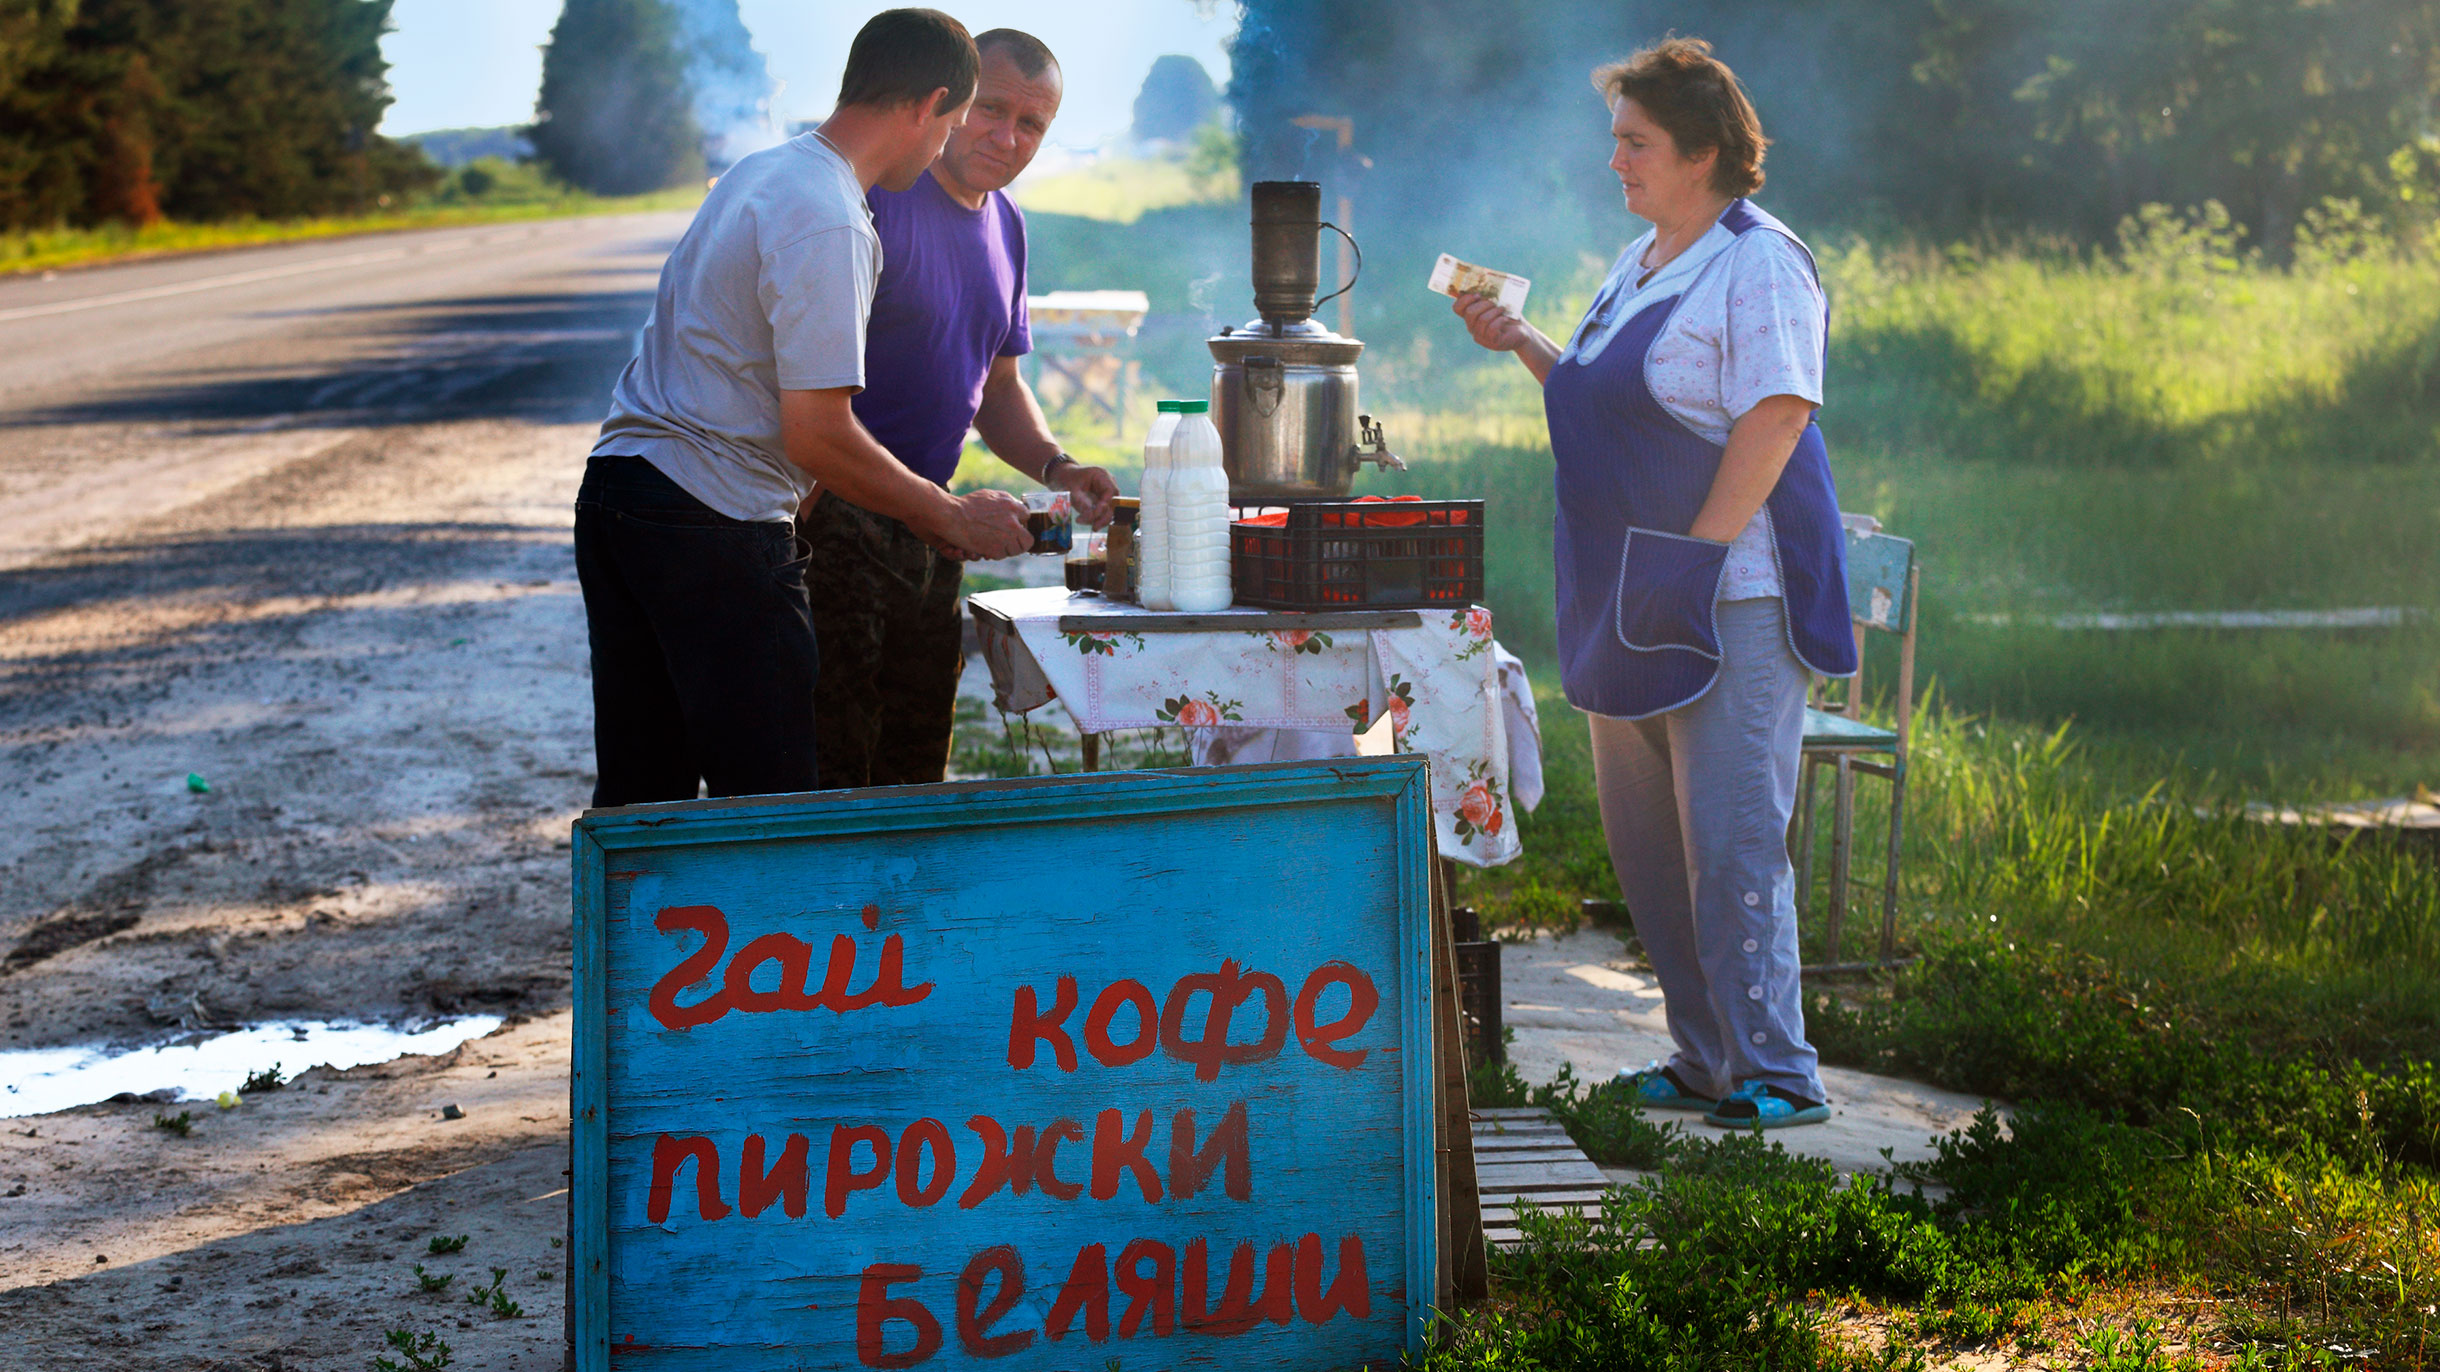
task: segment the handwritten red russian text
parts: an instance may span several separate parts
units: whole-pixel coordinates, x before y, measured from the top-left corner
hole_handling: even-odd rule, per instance
[[[1118,1108],[1099,1112],[1090,1134],[1074,1119],[1010,1129],[984,1115],[969,1119],[966,1126],[978,1142],[975,1165],[956,1204],[972,1210],[1002,1189],[1019,1196],[1036,1189],[1059,1202],[1138,1195],[1147,1202],[1194,1198],[1219,1174],[1222,1194],[1238,1202],[1252,1199],[1252,1131],[1245,1101],[1232,1102],[1208,1135],[1199,1135],[1195,1110],[1182,1108],[1171,1116],[1167,1138],[1165,1179],[1155,1163],[1156,1122],[1152,1110],[1139,1111],[1131,1123]],[[822,1212],[834,1220],[845,1214],[852,1196],[892,1186],[897,1200],[910,1208],[927,1208],[947,1198],[959,1175],[959,1150],[946,1123],[924,1117],[907,1125],[895,1139],[878,1125],[837,1125],[829,1132],[822,1169]],[[773,1160],[769,1141],[757,1134],[745,1136],[735,1172],[736,1213],[751,1220],[776,1202],[790,1219],[806,1216],[810,1190],[810,1139],[791,1133]],[[657,1226],[668,1221],[681,1172],[691,1166],[697,1217],[709,1223],[733,1213],[722,1192],[724,1172],[719,1146],[712,1138],[663,1135],[656,1140],[646,1202],[646,1219]],[[1079,1181],[1059,1174],[1060,1149],[1072,1143],[1082,1152]]]
[[[695,931],[705,941],[655,983],[646,1000],[650,1015],[667,1030],[686,1030],[712,1024],[731,1012],[753,1014],[826,1009],[842,1015],[875,1006],[902,1007],[922,1002],[934,989],[931,982],[905,985],[903,938],[895,933],[884,938],[872,983],[862,992],[849,991],[860,952],[854,938],[842,933],[833,937],[819,988],[811,985],[812,947],[790,934],[770,933],[751,940],[727,962],[717,990],[695,1003],[680,1005],[677,995],[709,978],[727,954],[730,932],[726,915],[715,906],[666,907],[657,914],[653,926],[662,932]],[[776,984],[765,990],[753,987],[754,974],[766,964],[776,968]]]
[[[1244,969],[1233,959],[1224,959],[1216,972],[1181,976],[1157,1010],[1152,990],[1135,980],[1113,981],[1097,995],[1081,1027],[1085,1051],[1105,1067],[1123,1067],[1149,1058],[1156,1049],[1193,1067],[1196,1081],[1216,1081],[1223,1067],[1251,1065],[1277,1057],[1293,1027],[1300,1044],[1312,1058],[1345,1071],[1363,1064],[1370,1050],[1338,1047],[1365,1027],[1381,1004],[1378,989],[1366,973],[1343,960],[1326,963],[1308,975],[1292,1005],[1279,976]],[[1075,1037],[1065,1025],[1080,1003],[1080,989],[1074,976],[1060,976],[1054,983],[1047,1012],[1037,987],[1020,985],[1014,993],[1007,1059],[1013,1069],[1032,1069],[1045,1044],[1062,1072],[1075,1072],[1081,1064]],[[1316,1023],[1321,996],[1334,985],[1347,988],[1347,1010],[1329,1023]],[[1260,1034],[1242,1042],[1231,1036],[1242,1012],[1258,1004],[1261,1012]],[[1122,1011],[1132,1009],[1136,1026],[1133,1037],[1121,1043],[1112,1030]],[[1202,1018],[1189,1024],[1198,1007]]]
[[[1211,1299],[1208,1239],[1190,1240],[1182,1253],[1149,1237],[1131,1240],[1111,1260],[1106,1243],[1081,1247],[1043,1320],[1039,1335],[1053,1344],[1079,1334],[1089,1343],[1186,1333],[1214,1337],[1242,1335],[1265,1321],[1284,1327],[1298,1318],[1318,1327],[1342,1316],[1364,1321],[1371,1316],[1371,1292],[1362,1238],[1348,1234],[1336,1243],[1336,1274],[1326,1274],[1327,1256],[1321,1235],[1307,1232],[1294,1243],[1270,1247],[1259,1294],[1255,1292],[1256,1244],[1235,1244],[1218,1300]],[[943,1345],[942,1324],[920,1298],[891,1295],[891,1288],[921,1280],[921,1268],[906,1264],[874,1264],[863,1273],[856,1316],[857,1357],[868,1368],[907,1369],[931,1359]],[[1001,1358],[1034,1346],[1037,1330],[1021,1327],[994,1330],[1021,1305],[1026,1289],[1026,1265],[1012,1245],[997,1245],[977,1253],[960,1272],[954,1292],[954,1322],[962,1348],[979,1359]],[[910,1327],[913,1341],[898,1352],[887,1351],[890,1337],[894,1323]],[[1113,1320],[1113,1296],[1121,1302]]]

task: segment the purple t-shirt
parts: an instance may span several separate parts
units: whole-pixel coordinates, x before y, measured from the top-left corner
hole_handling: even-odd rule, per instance
[[[884,261],[867,332],[864,388],[852,401],[856,416],[879,442],[911,470],[945,486],[959,463],[965,436],[979,408],[987,373],[996,357],[1025,355],[1031,349],[1026,297],[1026,240],[1022,214],[1003,193],[992,192],[980,210],[969,210],[952,199],[927,170],[909,190],[898,194],[876,187],[867,194]]]

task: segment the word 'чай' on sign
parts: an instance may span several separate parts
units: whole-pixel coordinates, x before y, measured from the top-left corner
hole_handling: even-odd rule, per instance
[[[693,1004],[679,1005],[677,994],[705,979],[727,954],[730,934],[727,918],[716,906],[700,905],[661,909],[653,924],[663,934],[689,930],[703,934],[705,942],[655,983],[648,997],[648,1013],[667,1030],[684,1030],[710,1025],[733,1011],[748,1014],[827,1009],[844,1014],[874,1006],[905,1007],[924,1001],[934,988],[930,982],[905,986],[903,940],[893,933],[884,941],[873,983],[863,992],[848,991],[859,953],[854,939],[842,933],[833,938],[820,988],[810,986],[812,947],[791,934],[773,933],[752,939],[727,964],[718,991]],[[779,984],[769,990],[757,990],[750,984],[754,973],[767,963],[779,969]],[[868,905],[862,915],[868,929],[877,923],[878,909]]]

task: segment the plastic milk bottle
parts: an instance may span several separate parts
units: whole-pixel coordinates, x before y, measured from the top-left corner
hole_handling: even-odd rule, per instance
[[[1172,596],[1168,534],[1168,478],[1171,440],[1178,423],[1181,401],[1161,400],[1143,449],[1143,466],[1139,487],[1137,602],[1148,609],[1169,610],[1176,609]]]
[[[1179,611],[1203,613],[1227,608],[1232,600],[1229,491],[1221,437],[1208,415],[1209,401],[1180,401],[1180,418],[1170,441],[1166,485],[1171,599]]]

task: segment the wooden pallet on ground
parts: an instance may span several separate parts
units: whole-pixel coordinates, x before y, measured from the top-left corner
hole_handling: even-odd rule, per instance
[[[1548,1210],[1571,1209],[1588,1212],[1597,1208],[1611,1181],[1575,1144],[1560,1123],[1545,1110],[1534,1108],[1485,1108],[1472,1111],[1471,1133],[1479,1182],[1481,1216],[1487,1241],[1494,1246],[1514,1246],[1522,1240],[1515,1221],[1519,1206],[1529,1204]]]

